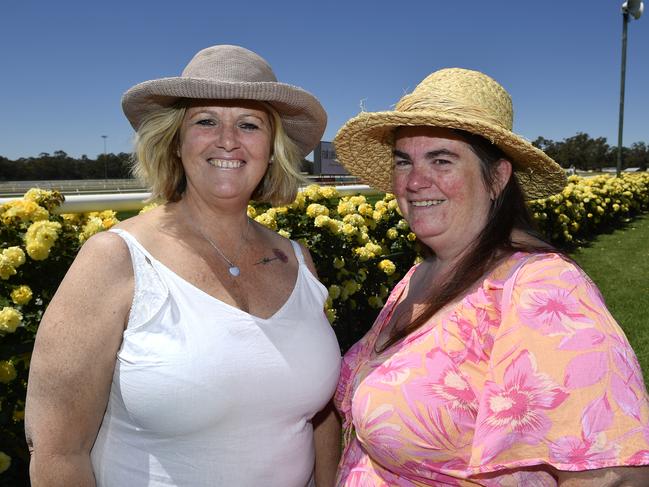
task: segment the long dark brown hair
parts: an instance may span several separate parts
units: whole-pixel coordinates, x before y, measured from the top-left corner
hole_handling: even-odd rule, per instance
[[[402,315],[396,317],[396,324],[390,337],[379,351],[383,351],[422,326],[444,306],[461,296],[504,257],[518,251],[523,251],[532,253],[552,251],[561,253],[546,242],[536,229],[525,201],[523,190],[512,172],[510,179],[498,196],[493,200],[488,215],[486,225],[465,254],[449,272],[450,277],[438,289],[430,289],[425,297],[424,309],[416,315],[409,324],[403,323],[407,318]],[[469,145],[480,161],[483,183],[488,190],[495,188],[498,162],[503,159],[509,160],[502,150],[480,136],[459,130],[451,130]],[[511,241],[512,230],[520,230],[540,241],[538,245]],[[430,249],[422,245],[424,255],[433,256]]]

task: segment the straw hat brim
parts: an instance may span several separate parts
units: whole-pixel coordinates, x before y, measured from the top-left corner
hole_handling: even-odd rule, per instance
[[[480,120],[446,114],[436,111],[421,110],[414,112],[387,111],[362,113],[348,121],[338,132],[334,140],[337,160],[352,173],[372,187],[387,192],[392,192],[392,175],[394,140],[394,132],[397,127],[406,126],[428,126],[463,130],[483,137],[500,148],[512,162],[514,173],[526,194],[527,199],[543,198],[560,192],[567,183],[565,172],[554,160],[526,140],[510,131],[496,125]]]
[[[127,91],[122,98],[122,108],[133,128],[137,131],[145,117],[152,112],[161,108],[170,107],[181,98],[194,99],[230,100],[235,99],[262,101],[269,103],[279,113],[285,132],[297,144],[303,158],[314,149],[319,142],[326,127],[327,115],[323,108],[315,97],[302,88],[279,82],[237,82],[217,81],[210,79],[179,77],[171,77],[147,81],[136,85]]]

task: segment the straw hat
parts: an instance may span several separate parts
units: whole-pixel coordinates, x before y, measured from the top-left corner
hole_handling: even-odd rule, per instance
[[[497,146],[510,158],[516,175],[528,199],[542,198],[560,192],[566,183],[565,172],[554,160],[523,138],[512,132],[513,112],[511,99],[506,90],[493,79],[480,72],[457,68],[449,68],[434,72],[424,79],[411,94],[406,95],[398,102],[394,111],[376,112],[364,112],[349,120],[337,133],[334,142],[338,160],[353,174],[359,177],[372,187],[388,192],[392,190],[392,171],[395,128],[402,126],[428,126],[458,129],[482,136]]]
[[[311,152],[320,140],[326,126],[327,116],[322,106],[314,96],[298,87],[278,82],[276,77],[268,63],[256,53],[238,46],[228,45],[218,45],[204,49],[197,53],[185,68],[181,76],[151,80],[136,85],[128,90],[122,97],[122,108],[129,121],[136,131],[146,116],[155,110],[173,105],[179,98],[200,99],[239,99],[263,101],[268,103],[280,114],[285,132],[301,150],[303,156]]]

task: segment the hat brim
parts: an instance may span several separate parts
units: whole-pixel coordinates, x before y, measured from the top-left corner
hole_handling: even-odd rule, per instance
[[[229,100],[235,99],[263,101],[268,103],[280,114],[285,132],[296,144],[304,157],[314,149],[319,142],[326,127],[327,115],[323,108],[314,96],[299,87],[277,82],[236,82],[216,81],[208,79],[180,77],[172,77],[143,82],[129,89],[122,97],[122,108],[133,128],[137,131],[145,117],[158,109],[173,106],[180,98],[193,99]]]
[[[387,192],[392,191],[393,141],[395,128],[403,126],[428,126],[463,130],[483,137],[500,148],[512,162],[514,173],[526,194],[527,199],[543,198],[560,192],[567,183],[565,172],[553,159],[521,137],[499,126],[467,117],[462,118],[434,111],[404,112],[394,111],[362,113],[348,121],[338,132],[334,140],[335,149],[338,161],[352,173],[372,187]]]

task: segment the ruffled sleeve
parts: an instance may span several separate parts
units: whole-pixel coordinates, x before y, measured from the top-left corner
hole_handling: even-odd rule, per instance
[[[608,311],[598,290],[583,271],[557,254],[529,255],[504,283],[501,304],[501,322],[495,337],[484,386],[479,401],[475,433],[469,471],[475,474],[548,463],[558,469],[576,471],[615,466],[649,464],[649,401],[638,362],[623,332]]]

